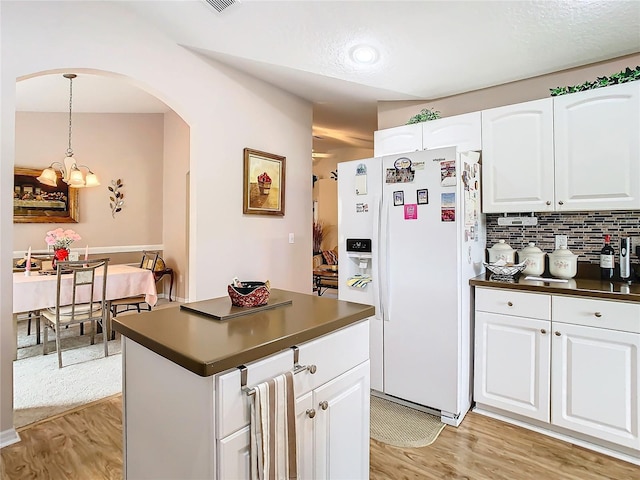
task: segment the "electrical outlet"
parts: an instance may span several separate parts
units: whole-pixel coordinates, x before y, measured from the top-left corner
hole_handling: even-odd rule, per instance
[[[568,245],[568,239],[567,235],[555,235],[555,249],[557,249],[561,247],[562,246],[567,247]]]
[[[639,257],[640,257],[640,237],[636,236],[632,236],[634,237],[631,237],[631,252],[636,254],[635,255]]]

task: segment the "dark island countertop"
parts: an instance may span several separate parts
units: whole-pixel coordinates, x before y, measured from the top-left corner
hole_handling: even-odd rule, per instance
[[[469,284],[476,287],[503,288],[537,293],[560,294],[564,295],[614,300],[640,303],[640,283],[636,282],[628,283],[620,281],[603,281],[591,275],[569,279],[566,283],[546,282],[538,280],[526,280],[526,275],[522,274],[514,283],[490,280],[490,272],[470,279]]]
[[[177,305],[144,313],[113,318],[112,328],[132,340],[200,376],[209,376],[267,356],[342,328],[374,315],[374,307],[366,305],[281,290],[271,289],[272,295],[291,300],[291,304],[276,307],[224,320],[219,320],[182,309]]]

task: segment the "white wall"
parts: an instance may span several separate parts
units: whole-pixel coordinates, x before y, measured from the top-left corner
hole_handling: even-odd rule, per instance
[[[187,277],[188,250],[187,246],[188,242],[188,177],[190,153],[189,148],[189,126],[174,112],[165,113],[164,134],[164,168],[162,213],[164,226],[162,240],[164,248],[164,260],[167,265],[174,269],[174,281],[173,294],[180,299],[186,299],[188,286]],[[169,292],[169,280],[166,276],[164,280],[165,286],[164,291]]]
[[[13,250],[25,250],[30,246],[36,250],[47,250],[44,238],[47,231],[59,227],[74,229],[83,238],[73,244],[72,248],[84,250],[86,245],[93,248],[127,245],[151,245],[162,244],[163,155],[164,114],[114,114],[74,113],[72,146],[77,164],[87,164],[99,177],[101,185],[97,187],[79,189],[79,222],[74,224],[22,223],[13,225],[14,239]],[[18,112],[16,116],[15,165],[40,170],[55,161],[61,162],[65,155],[68,140],[68,113],[56,113]],[[124,195],[124,205],[121,211],[112,216],[109,197],[113,194],[108,190],[112,180],[122,179],[123,186],[120,190]]]
[[[18,2],[4,1],[0,3],[1,67],[0,79],[1,127],[0,195],[10,199],[14,157],[15,81],[39,73],[62,73],[71,69],[77,72],[104,73],[122,77],[159,98],[172,108],[190,127],[189,242],[189,300],[197,300],[226,295],[226,285],[232,277],[270,280],[274,287],[311,293],[311,248],[311,136],[312,108],[310,104],[265,83],[201,58],[177,45],[114,2]],[[242,151],[246,146],[287,157],[286,215],[281,218],[242,215]],[[13,226],[10,202],[0,202],[0,320],[1,355],[0,360],[0,432],[12,429],[12,381],[11,364],[15,334],[11,320],[12,288],[10,263]],[[296,244],[288,244],[288,233],[295,233]]]

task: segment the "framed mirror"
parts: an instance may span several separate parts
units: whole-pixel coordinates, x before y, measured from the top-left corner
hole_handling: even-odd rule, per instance
[[[40,183],[37,178],[43,170],[18,167],[14,167],[14,206],[13,213],[14,223],[78,223],[78,189],[69,187],[63,180],[58,172],[58,184],[55,188]]]

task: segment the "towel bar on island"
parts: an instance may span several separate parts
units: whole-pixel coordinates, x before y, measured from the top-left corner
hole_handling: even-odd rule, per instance
[[[310,374],[315,374],[317,369],[316,365],[299,365],[299,350],[297,346],[293,346],[294,360],[293,358],[294,363],[292,371],[294,375],[301,372],[305,371],[309,371]],[[253,396],[255,393],[255,389],[247,387],[247,366],[242,365],[236,368],[240,369],[241,377],[241,389],[245,392],[247,396]]]

